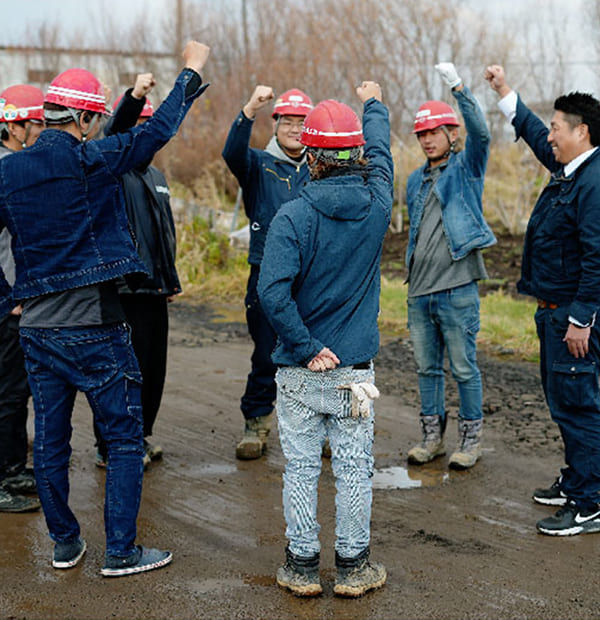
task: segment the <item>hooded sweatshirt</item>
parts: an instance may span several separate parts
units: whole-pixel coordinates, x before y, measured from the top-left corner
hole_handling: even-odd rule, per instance
[[[389,147],[389,122],[387,108],[379,101],[371,99],[365,103],[363,120],[366,143],[365,154],[369,161],[367,179],[357,175],[331,177],[309,182],[297,198],[283,206],[272,221],[265,247],[258,290],[263,309],[278,336],[278,342],[272,357],[277,365],[305,366],[324,347],[331,349],[340,359],[342,367],[371,360],[378,351],[379,340],[377,324],[380,288],[380,262],[383,240],[390,221],[393,197],[393,163]]]

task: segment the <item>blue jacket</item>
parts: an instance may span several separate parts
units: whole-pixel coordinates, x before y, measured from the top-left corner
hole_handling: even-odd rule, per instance
[[[273,220],[267,239],[258,287],[261,304],[278,337],[278,343],[272,357],[275,364],[304,366],[325,346],[331,349],[345,366],[367,361],[377,354],[379,343],[377,322],[380,290],[380,262],[383,240],[390,221],[393,197],[393,162],[389,147],[389,121],[387,108],[375,99],[370,99],[364,105],[363,128],[366,141],[365,154],[369,161],[367,181],[358,175],[331,177],[309,183],[300,193],[299,197],[283,206]]]
[[[308,168],[305,163],[297,164],[274,155],[267,151],[250,148],[249,144],[253,123],[241,111],[230,129],[222,155],[228,166],[237,179],[242,189],[246,215],[250,221],[250,244],[248,260],[250,264],[260,265],[263,253],[265,241],[271,221],[282,204],[297,197],[300,190],[308,180]]]
[[[83,143],[67,132],[53,129],[44,130],[34,145],[0,161],[0,224],[7,227],[12,236],[12,250],[16,265],[16,279],[12,292],[13,298],[19,300],[71,289],[113,279],[128,274],[147,273],[137,254],[129,232],[120,183],[121,176],[142,162],[147,161],[174,135],[194,100],[202,91],[201,80],[196,72],[186,68],[178,77],[170,94],[148,122],[121,134]],[[0,312],[15,305],[8,284],[0,271]]]
[[[568,306],[568,314],[584,325],[590,323],[600,308],[600,148],[596,151],[567,178],[562,175],[563,167],[555,159],[547,139],[549,131],[542,121],[524,105],[519,97],[516,116],[513,120],[517,138],[522,137],[531,148],[538,159],[552,174],[551,180],[539,196],[528,224],[523,253],[521,280],[517,283],[518,292],[561,305]]]
[[[460,260],[476,249],[480,249],[496,244],[495,236],[483,217],[482,196],[484,185],[484,179],[489,153],[490,136],[481,107],[466,85],[461,91],[452,91],[463,116],[467,133],[465,147],[461,152],[451,154],[446,167],[437,182],[434,191],[441,204],[442,212],[442,223],[452,259]],[[423,181],[428,162],[410,175],[407,183],[406,198],[410,223],[408,244],[406,254],[406,263],[409,268],[413,254],[427,196],[429,185]]]

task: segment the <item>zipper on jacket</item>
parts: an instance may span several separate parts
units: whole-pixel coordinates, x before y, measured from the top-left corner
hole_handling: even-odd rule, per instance
[[[288,189],[291,193],[291,187],[290,178],[288,177],[281,177],[273,170],[269,168],[265,167],[265,171],[272,173],[278,179],[287,183]]]

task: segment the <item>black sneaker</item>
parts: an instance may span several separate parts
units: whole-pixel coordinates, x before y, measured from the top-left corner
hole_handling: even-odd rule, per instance
[[[564,506],[567,502],[567,497],[561,489],[560,484],[562,477],[560,475],[548,489],[541,488],[535,489],[532,498],[535,502],[543,505]]]
[[[539,532],[549,535],[564,536],[588,533],[600,532],[600,505],[590,511],[585,511],[579,508],[574,501],[568,499],[568,502],[553,515],[537,522],[536,526]]]
[[[167,565],[172,561],[173,557],[171,552],[145,547],[138,545],[135,550],[130,556],[122,557],[106,555],[105,564],[101,570],[101,574],[106,577],[119,577],[157,569]]]
[[[20,513],[36,511],[40,509],[41,505],[38,499],[22,496],[17,494],[13,494],[1,488],[0,489],[0,512],[5,512]]]
[[[67,569],[76,566],[85,553],[87,546],[85,540],[78,538],[71,542],[57,542],[55,545],[52,563],[52,566],[57,569]]]

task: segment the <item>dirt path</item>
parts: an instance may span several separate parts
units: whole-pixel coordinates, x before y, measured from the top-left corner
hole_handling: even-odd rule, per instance
[[[324,461],[319,511],[321,525],[323,597],[302,601],[277,588],[273,575],[282,558],[285,544],[281,499],[281,473],[284,462],[275,436],[267,457],[257,462],[236,462],[233,449],[242,425],[238,405],[248,369],[250,346],[243,325],[210,323],[204,310],[189,308],[173,305],[168,384],[155,436],[165,449],[165,462],[152,465],[145,478],[139,529],[139,541],[173,550],[175,559],[171,567],[148,574],[113,580],[99,577],[103,548],[102,511],[104,473],[93,466],[93,439],[89,410],[84,401],[78,400],[74,422],[71,497],[90,548],[82,564],[71,571],[54,571],[50,566],[51,545],[41,514],[0,516],[0,619],[41,620],[263,619],[267,620],[506,619],[597,619],[598,586],[590,569],[597,561],[600,535],[556,539],[535,534],[534,522],[552,511],[530,501],[531,489],[551,482],[561,464],[561,445],[542,400],[535,367],[482,359],[486,390],[487,419],[484,457],[473,471],[448,473],[446,458],[420,469],[406,468],[406,452],[418,437],[416,387],[413,362],[407,343],[396,341],[384,346],[377,365],[377,382],[384,396],[377,402],[376,445],[376,474],[372,527],[372,556],[388,566],[389,580],[385,588],[353,602],[332,597],[334,505],[331,466]],[[456,397],[451,390],[449,410],[456,417]],[[449,421],[449,445],[453,446],[455,419]],[[381,489],[390,478],[403,488]]]

